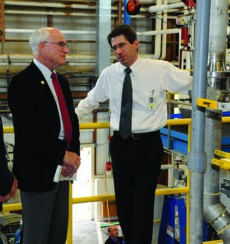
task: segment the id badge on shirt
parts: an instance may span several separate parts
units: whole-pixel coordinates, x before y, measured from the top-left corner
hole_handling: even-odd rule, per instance
[[[157,104],[156,97],[154,93],[154,89],[148,97],[148,108],[151,110],[156,110]]]

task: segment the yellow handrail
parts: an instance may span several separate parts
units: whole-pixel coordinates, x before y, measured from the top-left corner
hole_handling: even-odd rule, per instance
[[[84,197],[72,198],[72,184],[70,184],[69,205],[69,221],[67,241],[68,244],[72,244],[72,205],[80,203],[93,202],[104,201],[108,200],[110,201],[115,200],[115,194],[111,194],[94,196],[88,196]],[[173,188],[157,189],[156,191],[156,195],[165,195],[176,194],[180,193],[187,194],[186,200],[187,212],[187,216],[189,216],[189,198],[190,186],[189,181],[190,173],[188,170],[188,187]],[[188,152],[190,151],[191,135],[191,119],[190,118],[186,119],[168,119],[166,125],[188,125]],[[110,122],[102,122],[100,123],[84,123],[80,124],[80,129],[95,129],[110,128]],[[8,211],[21,210],[22,208],[21,202],[17,204],[3,204],[3,211]],[[189,222],[189,218],[186,218],[186,226],[187,224],[186,233],[186,242],[189,243],[189,228],[190,224]],[[4,133],[14,133],[13,127],[4,127],[3,129]],[[230,117],[223,117],[221,122],[225,123],[230,122]],[[214,243],[212,242],[203,242],[206,243]],[[222,243],[220,242],[214,242],[217,243]]]

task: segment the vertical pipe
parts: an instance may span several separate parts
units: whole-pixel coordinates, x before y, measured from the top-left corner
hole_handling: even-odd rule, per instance
[[[204,128],[205,116],[204,111],[196,106],[197,97],[201,97],[205,98],[206,92],[207,67],[208,53],[208,48],[209,28],[210,10],[210,1],[197,0],[196,11],[195,45],[194,60],[194,65],[193,86],[192,90],[193,94],[192,101],[192,138],[191,151],[188,157],[188,165],[190,172],[190,242],[188,243],[197,244],[202,243],[203,239],[203,194],[204,174],[206,161],[204,149]]]
[[[220,110],[212,111],[214,110],[206,109],[205,128],[205,149],[207,157],[207,166],[204,178],[204,220],[214,228],[220,238],[226,243],[230,243],[230,215],[227,211],[226,207],[220,202],[219,177],[219,168],[212,165],[212,159],[214,156],[214,149],[221,149],[222,129],[222,111]],[[219,92],[223,93],[223,98],[220,97],[220,101],[225,101],[224,97],[229,94],[229,79],[228,81],[229,74],[225,70],[226,41],[228,18],[228,0],[211,0],[211,13],[209,41],[208,83],[207,96],[213,100],[219,101],[219,98],[214,95]]]
[[[130,16],[127,12],[126,10],[126,6],[128,1],[126,0],[124,0],[124,24],[126,24],[130,25],[131,24],[131,20]]]

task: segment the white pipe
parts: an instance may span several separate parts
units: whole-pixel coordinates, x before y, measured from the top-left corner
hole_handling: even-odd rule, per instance
[[[33,55],[28,55],[14,54],[10,55],[4,54],[0,54],[0,58],[1,62],[6,63],[4,62],[13,61],[18,61],[23,60],[23,61],[27,60],[31,60],[33,59]],[[72,54],[74,55],[67,55],[66,60],[67,58],[67,62],[76,60],[78,62],[80,61],[85,62],[89,62],[94,63],[95,61],[95,55],[78,55]]]
[[[55,11],[55,12],[50,10],[44,11],[32,11],[14,10],[5,10],[4,13],[10,15],[8,14],[26,15],[44,15],[61,16],[75,16],[82,17],[80,16],[89,17],[94,17],[95,19],[96,14],[94,13],[84,13],[80,12],[80,11],[76,13],[77,12],[69,12],[65,11],[59,12]],[[142,18],[140,19],[146,18],[146,14],[144,13],[133,16],[131,17],[133,18],[138,19]],[[111,14],[111,17],[117,18],[117,14]]]
[[[96,31],[87,31],[71,30],[62,30],[62,33],[65,34],[71,34],[86,35],[84,34],[89,35],[95,35],[96,33]],[[5,29],[5,33],[26,33],[30,34],[34,32],[34,30],[32,29],[15,29],[7,28],[9,29]]]
[[[172,28],[174,29],[159,30],[153,31],[137,32],[137,35],[151,35],[166,34],[172,34],[176,33],[180,34],[181,33],[181,29],[177,28]]]
[[[170,4],[168,5],[163,4],[158,6],[159,5],[149,7],[149,11],[152,13],[157,12],[161,12],[165,10],[176,8],[179,8],[184,7],[184,3],[181,2],[181,3]]]
[[[181,40],[181,29],[176,29],[176,28],[174,29],[170,29],[154,31],[153,31],[137,32],[137,35],[154,35],[169,34],[179,34],[179,40]],[[141,56],[146,58],[157,59],[158,57],[153,54],[144,54],[146,55],[141,55]]]
[[[66,11],[65,13],[64,9],[62,12],[53,11],[49,10],[45,11],[35,11],[15,10],[5,10],[4,13],[7,14],[27,15],[44,15],[61,16],[82,16],[95,17],[95,14],[91,13],[73,12],[69,11],[71,12]]]
[[[33,2],[13,1],[5,1],[5,5],[21,6],[36,7],[41,7],[64,8],[66,7],[72,9],[70,8],[87,9],[95,9],[95,6],[90,6],[90,4],[86,5],[87,4],[70,4],[60,3],[42,2]]]

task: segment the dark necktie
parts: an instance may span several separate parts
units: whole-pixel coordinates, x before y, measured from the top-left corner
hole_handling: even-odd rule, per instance
[[[53,85],[57,96],[61,113],[62,117],[63,125],[64,127],[65,139],[67,143],[67,147],[68,149],[71,141],[72,133],[72,127],[70,118],[69,114],[65,100],[61,87],[58,80],[57,75],[53,72],[51,75]]]
[[[130,76],[131,71],[133,71],[129,68],[126,68],[125,71],[126,74],[124,79],[122,95],[121,111],[120,120],[119,132],[123,139],[127,139],[131,134],[132,132],[131,128],[132,118],[132,84]]]

